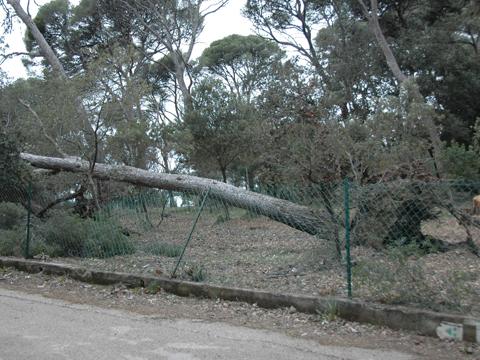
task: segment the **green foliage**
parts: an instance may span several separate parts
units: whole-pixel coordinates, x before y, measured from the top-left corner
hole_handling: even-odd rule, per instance
[[[135,253],[136,250],[134,245],[130,239],[123,234],[118,224],[111,221],[96,221],[90,220],[87,229],[87,239],[85,240],[83,257],[93,257],[102,258],[111,257],[119,255],[126,255]]]
[[[436,196],[432,189],[423,183],[399,182],[388,183],[362,187],[354,200],[358,210],[355,216],[355,226],[352,230],[357,244],[369,245],[379,249],[387,245],[407,245],[412,243],[416,246],[425,242],[425,237],[421,230],[422,222],[435,217]]]
[[[144,291],[146,294],[150,294],[153,295],[158,293],[161,291],[161,287],[158,283],[154,282],[150,282],[148,286],[146,287]]]
[[[25,234],[19,228],[12,230],[8,230],[0,229],[0,256],[21,256],[23,253],[23,246],[25,238]]]
[[[85,148],[85,132],[84,124],[80,121],[75,102],[81,91],[80,79],[67,82],[54,76],[47,76],[42,79],[37,78],[19,79],[4,89],[4,98],[2,102],[3,110],[7,113],[11,123],[16,125],[8,131],[7,136],[12,141],[16,141],[17,146],[16,155],[27,146],[29,152],[45,155],[59,156],[58,148],[69,154],[80,154]],[[55,145],[48,138],[54,139]],[[18,103],[20,98],[23,103]],[[18,155],[12,159],[18,159]],[[16,164],[16,160],[11,163]],[[26,174],[22,174],[24,178]]]
[[[337,304],[334,300],[327,302],[324,311],[316,310],[317,314],[321,317],[322,320],[329,322],[335,321],[338,318],[339,312]]]
[[[227,181],[227,172],[240,158],[240,154],[249,152],[250,139],[250,125],[252,121],[247,107],[243,107],[231,94],[220,81],[208,77],[196,87],[194,93],[195,110],[188,115],[184,135],[189,137],[190,146],[186,147],[183,152],[191,165],[193,163],[203,176],[214,176],[220,173],[222,180]]]
[[[471,147],[453,142],[450,146],[445,148],[442,154],[442,165],[445,172],[450,178],[454,178],[472,180],[478,180],[480,173],[480,158],[478,152],[472,149]]]
[[[68,0],[54,0],[40,7],[34,20],[37,27],[51,47],[55,49],[64,48],[71,30],[69,27],[69,21],[70,9]],[[38,46],[30,30],[26,30],[25,43],[27,51],[32,52],[38,50]],[[29,60],[24,60],[26,65],[30,64]]]
[[[208,68],[211,73],[216,75],[224,80],[228,85],[231,92],[236,94],[240,98],[244,97],[247,102],[249,102],[254,91],[265,87],[267,80],[270,76],[272,68],[278,65],[284,54],[275,42],[267,40],[259,36],[254,35],[244,36],[234,34],[213,42],[205,49],[199,60],[201,66]]]
[[[234,34],[219,40],[212,42],[210,46],[204,51],[200,60],[201,64],[208,67],[213,67],[218,66],[221,64],[232,64],[236,62],[247,61],[249,60],[253,62],[265,60],[276,54],[280,54],[281,52],[278,45],[261,37],[253,35],[245,36]]]
[[[46,246],[50,256],[63,257],[61,256],[88,257],[99,257],[101,258],[119,255],[131,254],[135,252],[135,247],[116,224],[105,220],[97,221],[90,219],[82,219],[77,216],[59,213],[54,213],[41,227],[40,234],[45,241]]]
[[[40,238],[36,238],[32,239],[30,246],[30,255],[34,257],[38,255],[42,255],[43,256],[45,255],[51,257],[62,256],[62,248],[57,244],[47,244],[44,239]]]
[[[183,249],[184,248],[180,245],[165,243],[154,243],[156,244],[152,244],[145,249],[146,252],[149,253],[159,256],[174,257],[179,257]]]
[[[187,267],[184,271],[185,275],[192,281],[197,282],[202,282],[206,280],[207,276],[207,272],[204,266],[202,265],[197,264],[193,264],[188,266]]]
[[[0,230],[11,230],[17,227],[20,227],[26,224],[26,217],[27,213],[24,208],[17,204],[6,202],[0,202]]]
[[[28,175],[25,165],[21,164],[20,153],[20,148],[21,136],[16,130],[3,125],[2,120],[4,119],[0,119],[0,123],[2,127],[0,130],[0,185],[4,193],[8,194],[9,192],[16,191],[21,187]]]
[[[79,257],[84,254],[84,244],[87,238],[87,229],[84,224],[84,220],[79,217],[57,212],[54,212],[42,226],[40,231],[42,236],[45,240],[46,244],[59,251],[58,253],[48,255],[53,256],[72,256]]]

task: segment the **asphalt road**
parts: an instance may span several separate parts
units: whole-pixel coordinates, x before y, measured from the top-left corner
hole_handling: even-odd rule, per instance
[[[324,346],[312,341],[289,337],[278,333],[210,322],[179,319],[175,321],[89,306],[72,304],[57,300],[53,300],[34,295],[0,289],[0,360],[46,360],[69,359],[94,360],[109,359],[145,360],[154,359],[182,360],[205,359],[286,359],[290,360],[297,359],[385,359],[394,360],[413,359],[408,355],[392,351],[370,350],[348,347]]]

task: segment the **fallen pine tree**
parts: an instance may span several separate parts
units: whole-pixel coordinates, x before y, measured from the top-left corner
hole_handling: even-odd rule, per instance
[[[61,171],[84,174],[100,180],[111,180],[128,183],[139,186],[168,190],[191,192],[199,194],[209,190],[209,196],[231,206],[242,208],[284,224],[296,229],[319,237],[328,240],[336,239],[340,220],[335,218],[324,209],[310,207],[298,204],[285,200],[239,188],[216,180],[187,175],[175,174],[157,173],[128,166],[118,165],[109,165],[97,163],[93,170],[88,162],[75,157],[59,158],[40,156],[21,152],[21,158],[36,168],[57,172]],[[388,215],[382,206],[375,212],[370,211],[376,206],[367,206],[370,210],[363,214],[360,210],[352,220],[352,232],[361,240],[360,231],[355,228],[363,224],[366,231],[365,236],[372,237],[375,233],[375,228],[370,221],[384,225],[382,240],[384,246],[392,244],[391,239],[395,234],[395,230],[399,230],[404,235],[410,235],[411,241],[418,242],[421,247],[425,246],[420,226],[415,226],[416,232],[422,236],[413,236],[409,231],[405,231],[405,214],[399,212],[403,205],[411,203],[411,199],[406,198],[399,208],[392,212],[393,222],[387,224],[383,221],[379,221],[377,213],[383,218]],[[427,245],[429,249],[431,244],[436,245],[430,250],[446,251],[466,245],[472,252],[478,255],[480,251],[468,231],[467,223],[474,226],[479,227],[475,219],[462,212],[459,224],[467,229],[467,241],[453,244],[439,239],[429,239]],[[451,213],[452,209],[445,204],[436,201],[429,206],[438,206],[446,209]],[[416,201],[421,201],[421,197],[417,197]],[[417,222],[421,224],[420,217]],[[463,217],[468,218],[467,222]],[[457,214],[455,218],[459,219]]]
[[[215,180],[188,175],[157,173],[128,166],[118,165],[109,165],[97,163],[92,171],[88,162],[77,158],[59,158],[40,156],[26,153],[22,153],[21,158],[37,168],[58,171],[89,174],[94,178],[104,180],[111,180],[129,183],[135,185],[168,190],[192,192],[200,194],[208,190],[211,197],[215,198],[229,205],[250,210],[301,231],[314,235],[331,237],[331,221],[327,213],[319,209],[314,209],[284,200],[240,188]]]

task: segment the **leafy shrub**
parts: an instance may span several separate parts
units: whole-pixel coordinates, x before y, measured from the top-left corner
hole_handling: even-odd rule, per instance
[[[82,219],[78,216],[59,213],[57,212],[44,223],[40,231],[45,241],[46,252],[51,256],[59,257],[64,256],[93,257],[99,257],[103,258],[118,255],[130,254],[135,252],[135,247],[116,224],[107,220],[95,221],[91,219]]]
[[[407,245],[411,243],[423,243],[426,239],[421,230],[422,222],[433,218],[437,215],[435,210],[436,198],[434,192],[423,183],[419,182],[406,182],[398,181],[389,183],[363,187],[355,201],[359,207],[354,219],[355,226],[352,230],[352,236],[355,243],[380,248],[390,245]]]
[[[90,220],[86,222],[88,226],[87,231],[87,237],[85,244],[83,255],[85,257],[97,257],[101,258],[110,257],[118,255],[125,255],[135,253],[135,247],[128,237],[123,234],[119,226],[111,221],[103,220],[105,221],[96,221]]]
[[[34,239],[30,245],[30,254],[31,256],[42,255],[48,255],[49,257],[62,256],[62,250],[59,246],[54,244],[52,245],[48,245],[45,241],[44,239]]]
[[[24,240],[24,235],[21,230],[20,232],[17,228],[16,230],[0,230],[0,256],[20,256],[22,255]]]
[[[456,143],[452,143],[450,146],[445,148],[442,153],[441,159],[443,170],[447,173],[450,178],[455,178],[477,180],[480,173],[480,160],[477,152],[471,147]]]
[[[42,225],[41,234],[45,240],[45,244],[56,251],[48,255],[57,257],[58,256],[83,256],[84,244],[87,238],[87,228],[85,225],[86,220],[82,220],[80,217],[56,212]]]
[[[2,202],[0,205],[0,229],[9,230],[16,228],[14,227],[19,227],[25,224],[26,214],[26,210],[18,204],[6,202]]]
[[[175,257],[176,257],[180,256],[183,249],[183,247],[179,245],[166,243],[155,243],[157,244],[152,244],[145,249],[147,252],[158,256]]]

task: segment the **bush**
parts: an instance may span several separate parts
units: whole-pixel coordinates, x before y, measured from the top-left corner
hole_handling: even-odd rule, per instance
[[[11,230],[15,228],[20,226],[25,225],[26,214],[26,210],[18,204],[6,202],[2,202],[0,205],[0,229],[7,230]]]
[[[34,257],[38,255],[47,255],[50,257],[62,256],[62,249],[57,245],[48,245],[45,241],[44,239],[34,239],[30,245],[30,255]]]
[[[420,244],[426,241],[421,229],[423,221],[435,218],[436,214],[435,206],[437,200],[432,188],[421,182],[408,182],[399,181],[382,184],[376,184],[362,188],[354,202],[358,209],[353,221],[355,225],[352,229],[352,237],[355,243],[361,245],[368,245],[376,248],[380,248],[391,245],[407,245],[411,243]]]
[[[90,257],[99,257],[101,258],[134,253],[136,249],[131,242],[121,231],[120,227],[110,221],[105,220],[95,221],[91,219],[82,219],[78,216],[59,213],[54,213],[42,226],[40,232],[45,241],[44,244],[46,252],[51,256],[58,257],[67,256]]]
[[[15,229],[17,230],[0,230],[0,256],[21,256],[23,252],[24,236],[21,230]]]
[[[54,212],[41,227],[41,233],[47,246],[54,250],[54,251],[48,255],[55,257],[66,256],[83,256],[84,244],[87,238],[87,228],[85,225],[86,220],[82,220],[80,217],[56,212]]]
[[[83,255],[85,257],[95,257],[104,258],[119,255],[125,255],[135,253],[135,247],[128,237],[123,234],[119,226],[111,221],[103,220],[105,221],[97,221],[89,220],[89,225],[87,231],[87,238],[85,244]]]
[[[443,150],[441,158],[442,165],[444,172],[448,174],[449,178],[454,178],[474,180],[474,181],[478,179],[480,172],[480,160],[477,152],[472,148],[464,145],[453,143],[451,145]]]

